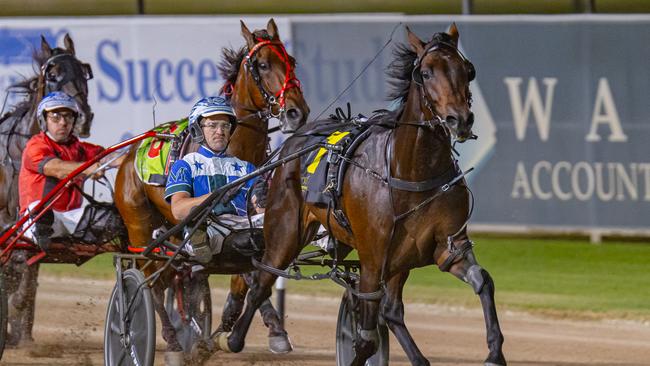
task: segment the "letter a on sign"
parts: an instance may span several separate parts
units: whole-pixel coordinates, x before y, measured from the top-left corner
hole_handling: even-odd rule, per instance
[[[601,137],[597,132],[599,124],[605,124],[609,125],[610,133],[608,140],[612,142],[626,142],[627,138],[622,129],[620,121],[608,82],[606,78],[600,78],[597,91],[596,99],[592,115],[591,125],[589,134],[584,139],[589,142],[601,141]]]

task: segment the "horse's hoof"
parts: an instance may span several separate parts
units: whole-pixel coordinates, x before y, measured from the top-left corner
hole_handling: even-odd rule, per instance
[[[178,352],[166,351],[164,355],[164,362],[165,366],[182,366],[184,362],[184,359],[183,352]]]
[[[292,344],[287,334],[283,334],[285,335],[269,336],[269,348],[272,353],[277,354],[282,354],[292,352],[293,348]]]
[[[186,359],[186,364],[195,366],[199,365],[203,365],[210,357],[214,351],[216,351],[214,342],[211,340],[207,341],[204,340],[197,342],[193,345],[188,359]]]
[[[218,332],[213,339],[215,339],[215,343],[216,347],[217,350],[221,350],[228,353],[232,353],[228,344],[228,338],[230,334],[230,332]]]
[[[31,348],[35,343],[34,339],[31,337],[23,337],[23,338],[19,340],[17,344],[17,348]]]
[[[505,364],[499,364],[490,362],[486,362],[485,361],[484,366],[505,366]]]

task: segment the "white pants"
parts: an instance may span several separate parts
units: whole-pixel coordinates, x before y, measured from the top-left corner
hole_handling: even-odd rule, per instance
[[[250,227],[247,217],[230,214],[218,215],[220,222],[228,226],[229,227],[214,223],[207,227],[207,234],[210,239],[210,246],[213,254],[217,254],[221,252],[224,239],[232,232],[228,227],[235,229],[245,229]],[[251,216],[251,220],[253,228],[262,228],[264,221],[264,214],[262,213]],[[186,250],[191,254],[193,254],[193,250],[189,242],[186,245]]]
[[[217,254],[221,252],[224,239],[229,235],[231,231],[222,225],[212,224],[207,229],[207,234],[210,239],[211,247],[213,254]],[[235,229],[242,229],[249,228],[248,218],[245,216],[241,216],[229,214],[219,215],[220,221]],[[264,213],[251,216],[253,227],[258,228],[262,228],[264,223]],[[312,243],[313,244],[323,249],[327,249],[329,238],[330,237],[326,236]],[[190,243],[186,243],[185,249],[192,255],[194,253]],[[326,229],[321,225],[318,230],[318,234],[326,232]]]
[[[54,218],[52,226],[53,232],[52,237],[60,237],[73,234],[83,214],[85,206],[80,208],[68,211],[59,211],[53,210]],[[24,236],[34,242],[36,242],[35,233],[35,225],[32,225],[24,234]],[[34,207],[40,203],[40,201],[35,201],[28,205],[27,211],[30,212]],[[30,218],[25,225],[29,225],[33,222]]]

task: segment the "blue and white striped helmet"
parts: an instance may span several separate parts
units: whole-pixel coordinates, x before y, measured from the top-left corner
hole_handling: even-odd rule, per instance
[[[64,108],[70,109],[72,111],[78,116],[80,112],[79,107],[75,99],[63,92],[59,91],[55,91],[50,93],[43,97],[37,108],[37,113],[39,125],[42,130],[46,132],[47,126],[46,128],[45,112],[57,109]]]
[[[199,123],[202,118],[221,114],[229,116],[232,125],[231,130],[231,134],[236,126],[236,116],[232,107],[229,101],[222,97],[209,97],[200,99],[193,107],[189,115],[189,127],[190,133],[195,143],[202,143],[204,139],[203,133]]]

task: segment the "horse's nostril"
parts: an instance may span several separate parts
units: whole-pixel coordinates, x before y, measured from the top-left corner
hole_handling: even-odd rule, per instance
[[[291,121],[297,121],[301,120],[302,116],[302,112],[298,109],[296,108],[292,108],[288,110],[287,111],[287,118]]]
[[[446,117],[446,121],[449,125],[453,127],[457,127],[459,122],[457,118],[454,116],[450,115]]]
[[[468,117],[467,122],[468,126],[473,126],[474,120],[474,113],[470,113]]]

